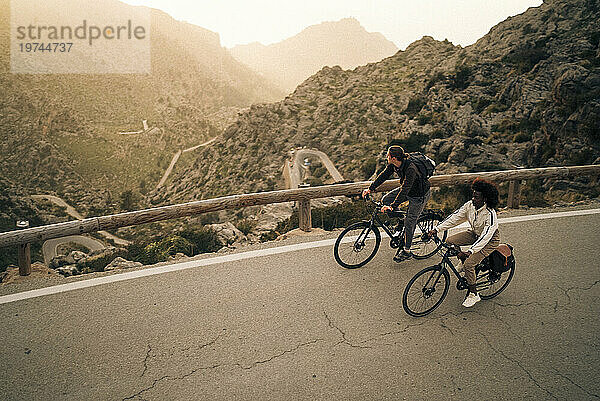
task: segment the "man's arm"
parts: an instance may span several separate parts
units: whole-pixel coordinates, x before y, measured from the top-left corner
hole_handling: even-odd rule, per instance
[[[394,170],[393,165],[389,164],[388,164],[386,168],[380,173],[369,187],[370,190],[373,191],[393,174]]]
[[[406,199],[408,194],[416,180],[417,176],[415,169],[411,167],[407,168],[403,183],[401,189],[397,195],[395,200],[391,205],[392,208],[396,208],[402,203],[401,199]]]

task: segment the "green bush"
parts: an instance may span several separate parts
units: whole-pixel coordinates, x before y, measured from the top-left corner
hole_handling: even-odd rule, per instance
[[[158,240],[151,240],[147,242],[141,241],[137,241],[129,245],[127,249],[127,253],[125,257],[129,260],[137,261],[147,265],[166,261],[169,257],[181,252],[189,257],[201,253],[214,252],[221,248],[221,245],[214,230],[203,227],[199,229],[191,228],[185,229],[177,235],[170,235]]]
[[[237,223],[237,227],[244,235],[248,235],[255,228],[256,224],[256,222],[246,219],[244,219]]]
[[[471,67],[464,65],[457,66],[450,80],[452,88],[458,90],[464,90],[469,86],[470,82],[470,78],[472,71]]]
[[[550,206],[549,202],[544,198],[545,191],[542,186],[540,180],[527,180],[526,184],[521,187],[521,194],[520,203],[526,205],[530,207],[545,207]]]
[[[534,45],[530,44],[525,44],[517,48],[512,50],[509,54],[504,57],[503,61],[514,66],[519,73],[525,73],[531,71],[536,64],[549,57],[544,47],[546,43],[539,42]]]
[[[493,113],[504,112],[504,111],[508,110],[509,106],[504,104],[500,102],[492,102],[484,111],[484,113],[488,114],[489,113]]]
[[[169,236],[163,239],[159,242],[159,247],[167,252],[168,255],[172,256],[178,253],[182,253],[188,256],[193,256],[193,246],[190,241],[185,238],[181,236],[173,235],[174,236]]]
[[[404,112],[406,114],[412,119],[413,118],[421,111],[427,100],[426,98],[420,95],[416,95],[410,99],[408,104]]]
[[[372,158],[369,158],[362,163],[361,170],[363,178],[363,179],[367,180],[368,179],[372,176],[375,171],[377,163],[376,159]]]
[[[523,132],[519,132],[513,136],[513,142],[517,143],[521,143],[530,141],[532,139],[532,135],[529,133]]]
[[[492,98],[488,97],[480,97],[473,101],[471,103],[474,110],[477,114],[481,114],[492,102]]]
[[[370,218],[370,214],[372,210],[371,204],[362,200],[347,201],[337,205],[334,205],[323,208],[316,208],[311,210],[312,222],[313,227],[318,228],[322,228],[329,231],[335,228],[345,227],[354,222]],[[276,229],[277,232],[284,233],[292,230],[298,227],[298,212],[294,211],[291,217],[279,223]]]
[[[422,126],[430,123],[431,122],[433,117],[431,113],[422,113],[417,116],[417,121],[418,125]]]
[[[202,253],[215,252],[223,246],[218,239],[216,232],[212,229],[207,227],[198,228],[187,228],[178,234],[192,244],[193,253],[194,255]]]
[[[79,262],[77,267],[79,271],[83,273],[100,272],[117,257],[127,257],[129,252],[121,250],[113,254],[106,255],[86,258],[84,262]]]
[[[275,230],[271,230],[267,232],[260,235],[260,241],[263,242],[271,241],[276,239],[279,235]]]

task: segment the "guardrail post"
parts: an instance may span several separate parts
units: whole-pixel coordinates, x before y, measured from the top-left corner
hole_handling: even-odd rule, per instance
[[[513,209],[518,209],[520,205],[521,182],[521,180],[511,180],[509,183],[509,188],[507,204],[508,208]]]
[[[28,276],[31,272],[31,262],[30,243],[24,244],[18,244],[18,258],[19,272],[20,276]],[[24,229],[29,228],[29,221],[17,221],[17,229]]]
[[[304,200],[299,200],[299,227],[302,231],[309,232],[311,231],[312,227],[311,213],[310,199]]]
[[[302,231],[309,232],[311,231],[312,227],[311,210],[310,199],[302,199],[298,201],[298,209],[299,227]],[[310,187],[311,184],[303,183],[299,185],[299,188],[305,188]]]

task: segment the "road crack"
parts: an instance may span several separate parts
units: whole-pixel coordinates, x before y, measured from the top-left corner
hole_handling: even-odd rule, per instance
[[[146,354],[146,356],[143,362],[144,368],[142,373],[140,377],[143,377],[147,371],[148,367],[147,362],[148,364],[148,359],[150,358],[150,354],[152,350],[151,346],[152,345],[148,344],[148,348]]]
[[[530,372],[523,366],[519,360],[510,357],[500,350],[493,347],[493,346],[485,334],[480,331],[478,331],[480,335],[484,338],[485,341],[491,350],[505,358],[507,360],[515,364],[525,373],[532,383],[534,383],[537,387],[545,392],[554,399],[558,398],[551,392],[539,384]]]
[[[572,300],[570,294],[571,291],[579,290],[580,291],[589,291],[599,283],[600,283],[600,280],[596,280],[595,282],[590,285],[591,286],[585,287],[575,286],[567,288],[566,289],[558,285],[555,286],[560,289],[563,293],[567,299],[567,303],[564,305],[560,305],[560,307],[565,307],[571,304]],[[554,310],[556,311],[559,307],[558,303],[554,305]]]
[[[335,330],[341,335],[342,339],[341,341],[340,341],[333,345],[336,346],[340,344],[345,344],[351,346],[349,347],[358,348],[371,348],[373,347],[363,346],[357,345],[351,342],[347,337],[345,332],[341,330],[338,326],[334,324],[330,317],[329,317],[325,311],[323,313],[328,323],[329,327],[334,329]],[[368,341],[367,339],[366,341],[363,341],[360,343],[364,343]]]
[[[164,381],[175,381],[185,379],[199,372],[204,371],[227,367],[236,367],[246,371],[254,368],[259,365],[268,363],[287,354],[291,354],[296,352],[300,349],[314,344],[324,340],[320,339],[316,339],[299,344],[291,348],[269,357],[265,359],[254,362],[249,365],[244,365],[240,363],[224,364],[219,363],[209,366],[200,367],[190,370],[189,372],[179,376],[166,375],[154,380],[152,384],[132,395],[123,399],[123,401],[129,400],[137,398],[142,399],[142,395],[153,390],[158,384]],[[222,333],[207,343],[202,345],[199,349],[202,349],[215,343],[222,335]],[[150,345],[147,354],[147,358],[149,357],[150,351]],[[146,368],[142,375],[146,372]],[[189,346],[186,350],[191,348]]]
[[[584,388],[556,369],[552,368],[555,372],[557,375],[566,380],[576,387],[583,391],[584,392],[588,395],[596,398],[600,398],[598,395],[590,392]]]
[[[250,365],[244,366],[238,363],[231,366],[237,366],[244,370],[249,370],[261,364],[272,362],[272,361],[289,353],[294,353],[301,348],[309,346],[324,340],[320,339],[317,339],[303,343],[302,343],[290,349],[284,351],[278,354],[272,356],[264,360],[254,362]]]

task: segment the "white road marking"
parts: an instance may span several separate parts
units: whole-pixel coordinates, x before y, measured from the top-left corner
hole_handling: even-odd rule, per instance
[[[320,247],[328,247],[334,245],[336,238],[329,239],[260,250],[249,251],[236,254],[219,256],[202,260],[197,260],[157,267],[96,278],[13,294],[0,296],[0,304],[10,303],[37,297],[61,293],[111,283],[194,268],[242,260],[291,252]],[[555,218],[600,214],[600,209],[582,210],[521,216],[506,218],[499,218],[499,224],[505,224]]]

